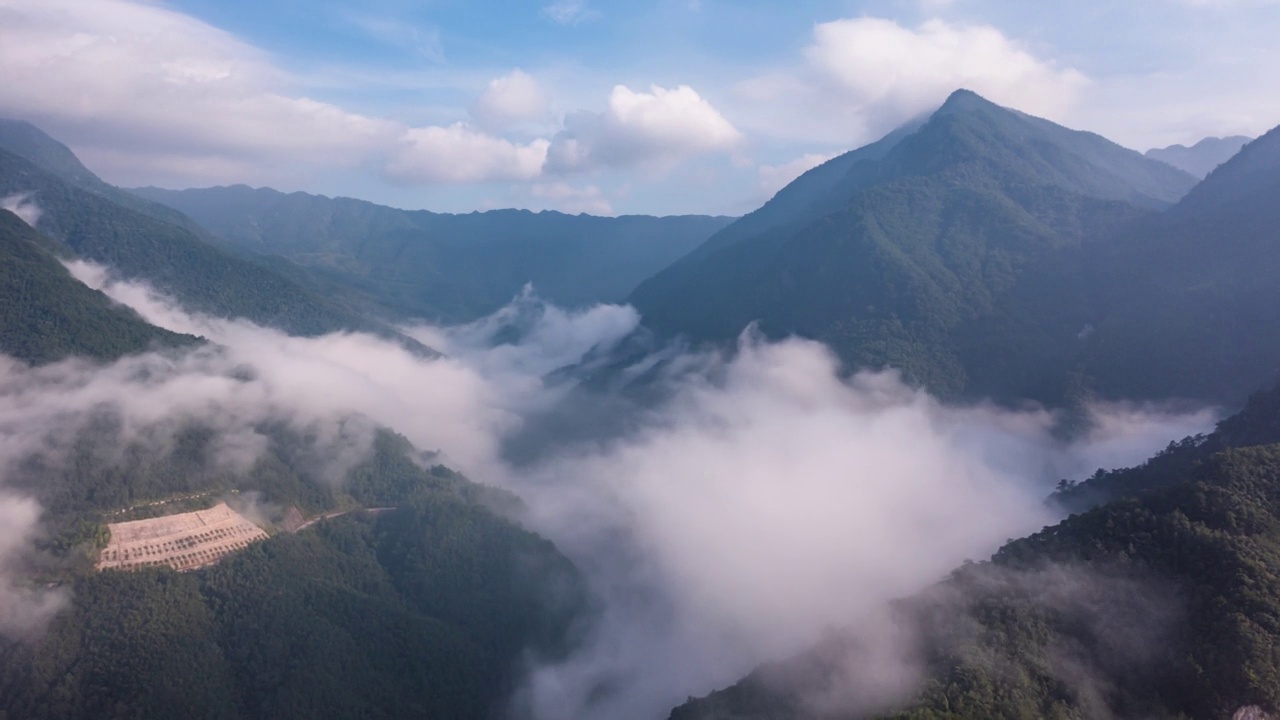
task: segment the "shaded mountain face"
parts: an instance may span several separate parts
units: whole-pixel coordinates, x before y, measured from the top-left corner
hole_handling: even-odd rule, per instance
[[[1178,144],[1162,148],[1152,148],[1145,153],[1146,157],[1163,162],[1200,178],[1207,176],[1211,171],[1235,155],[1251,139],[1244,136],[1219,137],[1204,138],[1190,147]]]
[[[1083,484],[1112,494],[1113,501],[1001,548],[990,561],[965,565],[935,587],[899,602],[890,613],[901,642],[890,656],[858,630],[837,633],[821,647],[761,669],[735,685],[674,709],[670,720],[785,720],[880,717],[901,719],[1231,717],[1239,708],[1253,706],[1270,711],[1280,706],[1280,600],[1280,400],[1279,388],[1255,396],[1243,412],[1223,422],[1214,434],[1177,443],[1141,467],[1101,474]],[[886,678],[886,658],[908,689],[888,698],[876,684]]]
[[[1275,129],[1248,144],[1168,211],[1142,220],[1094,247],[1091,257],[1093,292],[1101,310],[1085,361],[1100,390],[1109,394],[1168,395],[1239,402],[1253,390],[1272,383],[1280,373],[1280,291],[1275,279],[1280,275],[1280,129]]]
[[[90,289],[72,276],[54,254],[55,244],[35,231],[10,211],[0,210],[0,353],[34,364],[56,361],[74,355],[106,360],[155,348],[188,345],[197,342],[197,338],[175,334],[148,324],[130,309],[117,305],[100,292]]]
[[[625,216],[616,218],[511,210],[455,215],[396,209],[356,200],[235,186],[173,192],[149,187],[132,191],[140,196],[176,208],[239,249],[258,254],[283,256],[324,280],[354,288],[397,315],[465,322],[486,315],[511,300],[528,283],[533,283],[540,296],[569,308],[622,300],[642,280],[684,255],[729,223],[733,218],[698,216],[672,217]]]
[[[22,196],[40,210],[38,228],[76,256],[102,264],[128,279],[141,279],[180,300],[191,310],[216,316],[247,319],[296,334],[315,335],[347,329],[393,334],[391,330],[336,301],[323,296],[292,279],[208,243],[196,232],[184,226],[189,220],[177,223],[164,219],[164,213],[179,214],[167,208],[157,213],[120,204],[111,199],[119,193],[139,204],[151,204],[106,185],[111,192],[88,190],[67,181],[25,158],[0,149],[0,197]],[[66,157],[56,152],[46,155],[65,166]]]
[[[1059,402],[1075,391],[1073,377],[1083,345],[1081,335],[1093,317],[1082,253],[1086,241],[1169,206],[1195,185],[1194,177],[1091,134],[1074,131],[994,105],[972,93],[960,90],[928,119],[801,177],[762,209],[730,226],[682,261],[641,284],[630,298],[657,331],[713,341],[732,339],[753,321],[769,336],[798,334],[827,342],[851,368],[894,366],[943,396],[982,395],[1004,398],[1029,397]],[[814,173],[844,170],[838,181]]]

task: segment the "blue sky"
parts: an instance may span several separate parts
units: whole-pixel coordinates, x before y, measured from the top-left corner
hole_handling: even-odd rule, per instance
[[[1221,134],[1259,134],[1280,122],[1280,3],[1270,0],[1144,0],[1047,4],[1006,0],[610,1],[602,0],[378,0],[357,3],[316,0],[0,0],[0,114],[31,120],[67,143],[96,171],[115,184],[190,187],[238,183],[359,197],[391,205],[456,212],[509,206],[603,213],[744,213],[805,168],[876,137],[937,103],[958,86],[969,87],[998,102],[1098,133],[1139,150]]]

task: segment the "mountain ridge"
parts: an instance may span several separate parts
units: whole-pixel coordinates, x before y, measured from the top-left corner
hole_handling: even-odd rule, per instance
[[[569,308],[622,300],[639,281],[673,261],[732,220],[726,217],[625,215],[609,217],[509,209],[457,214],[402,210],[360,200],[244,186],[182,190],[136,189],[145,198],[174,206],[235,247],[248,252],[281,256],[320,278],[354,288],[395,315],[458,322],[471,321],[499,309],[531,282],[543,297]]]
[[[342,330],[362,330],[394,338],[421,352],[432,352],[381,323],[313,291],[294,280],[207,242],[200,233],[164,219],[163,215],[113,202],[110,194],[98,193],[72,185],[27,159],[0,148],[0,195],[24,195],[41,209],[39,229],[75,255],[105,265],[125,279],[141,279],[179,300],[189,310],[216,316],[239,317],[299,334],[315,335]]]
[[[1173,203],[1196,183],[1191,176],[1089,133],[1070,130],[996,105],[969,91],[958,91],[922,124],[893,136],[878,158],[853,163],[813,214],[694,253],[639,285],[630,298],[649,325],[662,334],[684,334],[701,341],[728,341],[754,320],[770,337],[796,333],[831,344],[850,369],[892,366],[945,397],[988,395],[1006,399],[1028,397],[1059,404],[1069,395],[1078,332],[1090,322],[1078,249],[1089,238]],[[978,336],[1007,339],[999,349],[972,340]],[[1047,298],[1045,287],[1065,294]]]
[[[55,255],[56,245],[40,235],[12,212],[0,208],[0,352],[30,364],[42,364],[76,356],[90,357],[96,360],[113,360],[124,355],[156,349],[186,346],[200,342],[197,338],[170,332],[148,324],[132,310],[116,304],[103,294],[80,283],[61,264]]]
[[[1144,153],[1148,157],[1161,161],[1202,178],[1206,176],[1215,168],[1235,155],[1252,138],[1237,135],[1225,137],[1210,137],[1204,138],[1189,147],[1177,144],[1161,148],[1153,148]]]

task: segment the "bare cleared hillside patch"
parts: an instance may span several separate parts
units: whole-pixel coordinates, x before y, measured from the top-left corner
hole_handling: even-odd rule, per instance
[[[226,555],[268,537],[267,533],[225,503],[221,502],[209,509],[140,520],[109,524],[110,541],[99,557],[97,569],[136,569],[164,565],[179,571],[190,570],[214,563]]]

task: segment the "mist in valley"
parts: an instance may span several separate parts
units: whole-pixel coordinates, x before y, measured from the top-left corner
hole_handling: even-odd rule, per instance
[[[510,709],[515,717],[659,718],[685,698],[728,685],[762,663],[799,653],[842,627],[871,638],[859,665],[885,672],[866,692],[896,694],[916,680],[894,634],[879,633],[889,601],[920,591],[968,559],[984,559],[1009,538],[1025,535],[1059,519],[1045,500],[1058,480],[1087,478],[1097,468],[1137,464],[1173,440],[1210,429],[1218,416],[1212,408],[1183,413],[1155,406],[1100,404],[1089,408],[1093,430],[1067,441],[1054,431],[1059,417],[1052,409],[943,404],[889,371],[845,375],[829,349],[806,339],[768,340],[748,329],[733,349],[695,351],[672,344],[638,356],[619,353],[642,324],[631,307],[607,305],[571,311],[547,305],[530,289],[491,317],[463,326],[413,325],[402,331],[442,353],[429,358],[391,340],[353,332],[304,339],[252,324],[191,314],[142,284],[114,280],[108,269],[78,261],[69,265],[76,276],[161,327],[209,339],[197,349],[148,353],[104,364],[72,359],[34,369],[6,358],[0,366],[0,478],[35,452],[53,460],[66,453],[80,427],[107,412],[130,440],[142,440],[162,452],[186,423],[197,419],[217,432],[215,462],[232,473],[250,466],[266,445],[261,426],[277,422],[315,439],[318,478],[336,483],[369,452],[378,427],[390,427],[441,463],[521,496],[523,523],[551,540],[582,570],[598,600],[598,614],[584,620],[575,652],[553,663],[532,660]],[[29,497],[0,488],[0,633],[40,624],[66,601],[63,592],[21,586],[12,570],[27,559],[40,529],[40,509]],[[606,369],[612,378],[644,377],[643,393],[596,381]]]

